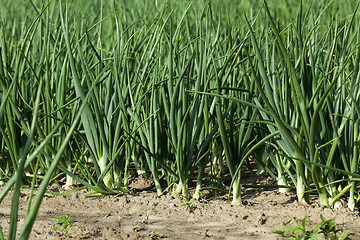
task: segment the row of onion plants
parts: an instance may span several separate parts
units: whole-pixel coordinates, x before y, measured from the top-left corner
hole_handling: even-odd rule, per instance
[[[153,189],[160,195],[167,191],[171,194],[197,199],[202,198],[204,189],[228,192],[234,205],[242,204],[243,170],[272,177],[277,185],[270,185],[282,192],[295,191],[299,202],[311,203],[311,193],[318,195],[322,206],[333,207],[339,205],[339,199],[347,199],[349,209],[354,210],[359,198],[357,184],[359,177],[359,79],[359,19],[356,5],[350,1],[350,7],[339,10],[339,3],[322,1],[310,5],[287,1],[291,14],[283,11],[279,5],[260,2],[249,5],[241,1],[234,7],[230,6],[233,1],[176,1],[131,1],[64,2],[54,1],[31,1],[23,6],[17,14],[11,4],[6,4],[0,23],[0,155],[1,159],[0,180],[0,203],[13,188],[13,204],[8,239],[16,238],[20,188],[27,187],[36,192],[35,197],[30,197],[24,227],[19,238],[27,240],[48,185],[63,178],[64,188],[71,189],[81,186],[93,190],[87,197],[128,192],[131,177],[140,175],[153,180]]]

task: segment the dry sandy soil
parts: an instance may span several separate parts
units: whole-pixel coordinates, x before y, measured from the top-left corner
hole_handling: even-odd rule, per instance
[[[354,213],[350,211],[345,207],[334,209],[327,209],[319,206],[316,200],[309,206],[299,204],[294,193],[281,194],[274,190],[248,190],[244,194],[244,204],[240,206],[232,206],[225,196],[215,199],[205,195],[200,201],[193,202],[189,205],[182,205],[183,200],[179,197],[173,197],[168,194],[159,197],[152,191],[136,191],[136,188],[140,188],[150,183],[146,180],[139,178],[131,184],[133,188],[132,194],[88,198],[84,196],[85,190],[74,192],[72,196],[68,197],[50,194],[45,195],[32,232],[30,239],[156,239],[157,232],[163,239],[278,239],[282,236],[272,233],[275,229],[294,217],[301,218],[307,213],[309,228],[320,222],[320,213],[327,219],[335,218],[338,228],[347,229],[356,234],[360,234],[360,217],[358,208]],[[50,230],[55,226],[54,217],[59,215],[67,215],[72,218],[76,219],[75,226],[71,228],[71,234],[67,236],[60,231]],[[10,221],[11,193],[5,199],[0,205],[0,223],[6,236],[8,232],[8,225]],[[21,196],[21,207],[18,227],[21,229],[28,199],[28,190],[23,189]],[[49,190],[61,192],[65,191],[58,183],[49,187]],[[349,237],[353,239],[360,239],[359,235]],[[148,235],[152,232],[156,235],[152,238]]]

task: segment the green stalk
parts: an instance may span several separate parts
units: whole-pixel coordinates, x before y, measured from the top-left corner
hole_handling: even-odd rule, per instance
[[[356,210],[355,209],[356,202],[355,199],[355,195],[356,189],[355,191],[356,183],[357,182],[353,181],[352,180],[351,185],[349,192],[350,193],[348,201],[348,208],[352,211]],[[359,144],[358,144],[354,144],[353,149],[353,158],[351,162],[351,170],[352,172],[356,172],[357,164],[359,157],[359,151],[358,153]],[[353,139],[357,140],[356,143],[357,143],[360,141],[359,132],[359,126],[358,121],[357,121],[352,124],[354,133]],[[354,177],[350,177],[350,179],[352,178]]]
[[[20,161],[18,170],[16,174],[16,181],[14,189],[12,204],[11,212],[11,216],[9,230],[9,236],[8,234],[9,239],[16,239],[16,235],[18,216],[18,209],[20,193],[20,187],[21,187],[24,174],[26,159],[30,149],[31,143],[33,140],[35,132],[35,122],[36,124],[39,109],[40,101],[40,95],[42,90],[42,86],[43,82],[41,81],[37,92],[34,112],[29,135],[23,152],[21,161]]]
[[[271,104],[268,99],[271,99],[271,90],[269,89],[267,90],[268,94],[265,93],[262,89],[262,84],[258,78],[254,73],[254,79],[265,104],[271,115],[274,119],[282,137],[287,147],[288,148],[283,150],[292,158],[295,159],[299,158],[301,159],[305,159],[304,155],[291,134],[287,128],[283,121],[273,108]],[[299,202],[309,202],[308,195],[306,193],[306,187],[308,184],[305,177],[305,169],[303,163],[299,161],[295,161],[296,166],[297,180],[297,194]],[[258,65],[261,76],[264,82],[268,82],[267,74],[265,69],[260,51],[253,31],[251,26],[249,22],[247,22],[251,32],[252,41],[255,49],[256,56],[258,59]],[[252,64],[250,63],[251,68],[255,74],[255,70]],[[270,87],[269,85],[265,85],[265,89]]]
[[[65,139],[54,158],[52,162],[41,183],[37,193],[30,208],[25,216],[24,225],[19,238],[20,240],[24,239],[28,239],[35,220],[44,195],[50,180],[60,161],[63,153],[65,151],[74,131],[77,127],[77,125],[81,117],[82,113],[86,108],[89,95],[83,100],[85,100],[82,104],[77,115],[76,116],[67,134]]]

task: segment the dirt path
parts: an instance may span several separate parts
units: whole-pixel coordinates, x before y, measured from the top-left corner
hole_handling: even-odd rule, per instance
[[[257,196],[245,197],[243,206],[233,206],[225,199],[201,201],[182,206],[181,198],[168,195],[158,197],[154,192],[138,192],[131,195],[98,197],[94,198],[86,198],[81,191],[68,197],[47,194],[44,198],[30,239],[152,239],[149,234],[153,233],[153,239],[160,235],[164,238],[170,239],[278,239],[280,235],[272,234],[275,229],[294,217],[303,218],[305,213],[309,214],[308,223],[312,226],[320,222],[320,213],[327,219],[335,217],[338,227],[356,233],[360,233],[360,220],[358,208],[354,213],[345,208],[331,209],[320,208],[316,202],[311,206],[305,206],[297,203],[294,193],[280,194],[275,190],[258,192]],[[70,236],[66,236],[59,231],[50,231],[55,226],[53,218],[59,215],[66,215],[76,219],[75,225],[72,229]],[[0,206],[0,223],[6,235],[10,219],[11,194],[9,194]],[[28,190],[23,190],[21,197],[21,205],[19,227],[21,228],[28,198]],[[50,188],[56,191],[64,191],[57,185]],[[360,236],[354,236],[350,239],[360,239]]]

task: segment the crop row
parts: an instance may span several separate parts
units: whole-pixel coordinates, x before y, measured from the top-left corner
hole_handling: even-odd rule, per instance
[[[0,23],[0,154],[1,160],[0,181],[4,185],[0,193],[0,202],[12,187],[14,191],[11,225],[16,226],[19,188],[24,184],[39,188],[25,220],[25,225],[31,228],[48,183],[66,174],[66,186],[71,187],[74,180],[100,194],[117,194],[128,189],[130,171],[139,175],[150,176],[159,195],[163,193],[165,184],[169,192],[198,200],[204,188],[230,191],[233,204],[241,204],[241,175],[244,168],[273,177],[280,192],[286,192],[295,189],[299,202],[310,203],[310,193],[315,192],[324,206],[331,207],[338,205],[340,198],[347,198],[349,209],[354,210],[359,197],[356,183],[359,179],[359,80],[359,19],[355,3],[350,1],[346,8],[339,9],[339,5],[319,1],[311,6],[293,3],[283,8],[263,3],[246,6],[242,2],[232,8],[231,2],[203,1],[186,2],[140,1],[109,1],[66,3],[61,1],[34,2],[16,14],[13,6],[7,5]],[[227,174],[231,176],[231,184],[224,184],[221,179]],[[30,232],[25,229],[21,236],[26,238]],[[16,227],[10,229],[10,236],[16,233]],[[195,192],[191,195],[188,187],[195,187]],[[249,167],[256,164],[256,169]]]

